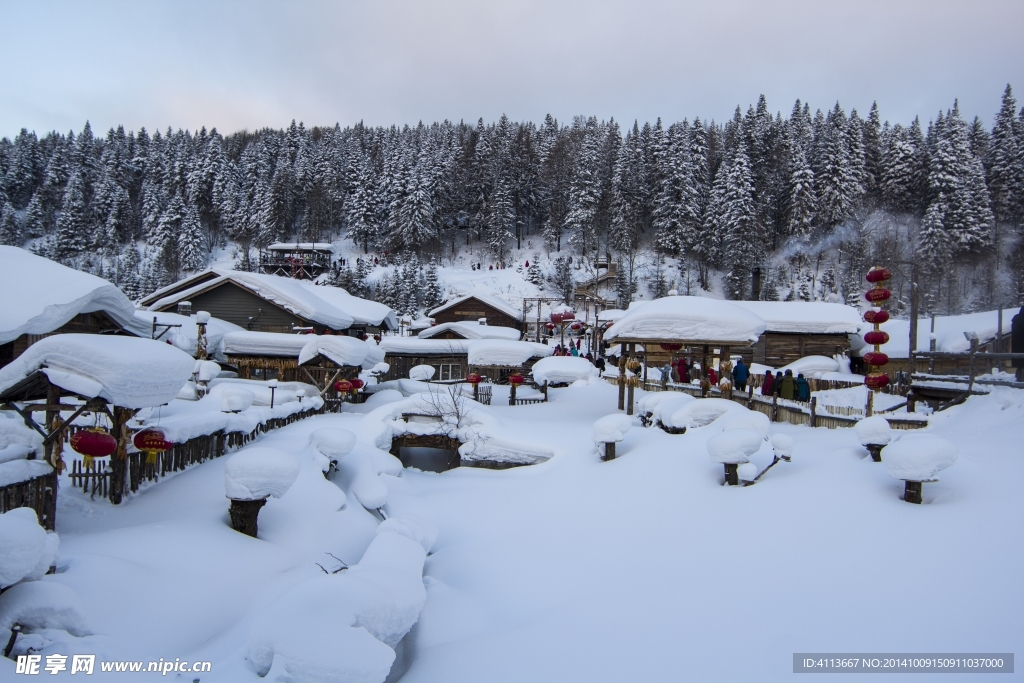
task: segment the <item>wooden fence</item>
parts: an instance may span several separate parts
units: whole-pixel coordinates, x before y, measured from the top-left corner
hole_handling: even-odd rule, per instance
[[[0,488],[0,514],[22,506],[32,508],[36,512],[40,525],[51,531],[55,529],[56,498],[57,492],[57,472],[50,473]]]

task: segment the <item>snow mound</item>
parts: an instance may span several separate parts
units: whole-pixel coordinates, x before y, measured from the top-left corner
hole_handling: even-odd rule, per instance
[[[221,371],[220,365],[213,361],[197,360],[195,365],[194,372],[196,380],[202,382],[208,382],[218,377]]]
[[[864,325],[859,312],[856,308],[839,303],[787,301],[772,302],[766,301],[733,301],[732,303],[749,311],[764,319],[767,332],[829,334],[855,334]]]
[[[384,521],[377,527],[376,534],[391,532],[405,536],[419,543],[428,554],[437,540],[438,530],[432,523],[414,514],[403,514]]]
[[[817,355],[812,355],[801,358],[779,369],[785,374],[785,370],[791,370],[795,377],[799,374],[803,374],[807,377],[819,378],[826,373],[835,373],[840,371],[840,364],[837,360],[823,356]]]
[[[417,621],[426,599],[422,576],[426,553],[425,547],[433,542],[432,525],[418,518],[399,516],[379,526],[376,535],[358,564],[339,574],[321,576],[304,582],[287,591],[256,619],[249,636],[248,656],[258,675],[266,676],[273,671],[282,673],[285,679],[322,682],[381,683],[387,676],[395,657],[393,649]]]
[[[285,494],[298,477],[301,467],[297,459],[289,453],[270,447],[255,446],[241,451],[231,456],[224,467],[226,496],[231,499],[242,500],[254,500],[270,496],[279,498]]]
[[[727,430],[714,435],[708,439],[706,447],[709,455],[714,462],[726,464],[736,464],[749,462],[749,458],[760,449],[764,438],[757,432],[750,429],[740,428]]]
[[[40,578],[49,567],[54,557],[50,557],[46,531],[38,524],[36,512],[30,508],[23,507],[14,509],[0,515],[0,547],[4,550],[0,555],[0,588],[5,588],[27,578],[31,579]],[[46,559],[46,567],[41,574],[35,577],[36,569]]]
[[[732,411],[724,415],[716,424],[721,426],[724,429],[750,429],[759,433],[763,439],[768,439],[771,421],[767,416],[760,412],[748,410]]]
[[[587,380],[598,375],[598,371],[590,361],[582,357],[562,356],[556,357],[552,356],[538,360],[531,369],[535,383],[542,383],[546,381],[552,384],[561,383],[568,384],[580,380]]]
[[[29,581],[12,587],[0,595],[0,636],[6,644],[9,631],[14,624],[20,624],[25,630],[54,629],[64,630],[75,636],[89,635],[89,629],[85,618],[83,605],[74,590],[63,584],[52,581]]]
[[[81,313],[104,311],[116,322],[127,327],[134,318],[135,307],[119,289],[108,281],[96,276],[70,268],[17,247],[0,246],[0,289],[4,294],[3,305],[0,309],[0,346],[27,334],[45,334],[54,331]]]
[[[742,481],[753,482],[759,471],[757,466],[753,463],[747,462],[740,464],[737,468],[737,472],[738,478]]]
[[[783,434],[777,434],[771,437],[771,443],[775,454],[779,457],[791,457],[793,451],[794,445],[793,439],[789,435]]]
[[[362,449],[356,449],[343,460],[339,461],[338,468],[339,473],[350,481],[350,491],[365,509],[374,510],[382,507],[387,502],[388,490],[386,485],[378,475],[376,464],[371,456]]]
[[[403,400],[405,397],[402,392],[394,389],[384,389],[376,392],[369,393],[364,405],[368,407],[376,407]]]
[[[356,442],[356,435],[349,430],[337,428],[323,428],[314,431],[310,434],[309,441],[312,446],[323,455],[333,459],[340,459],[346,456],[353,448]]]
[[[11,411],[0,411],[0,463],[27,457],[30,453],[42,453],[42,437],[39,433],[25,425],[22,419]]]
[[[857,436],[861,444],[866,445],[870,444],[877,445],[884,445],[889,444],[893,437],[891,426],[884,416],[876,415],[859,420],[854,427]]]
[[[711,341],[744,344],[755,342],[766,329],[766,323],[761,317],[731,302],[691,296],[667,296],[632,308],[607,330],[604,338],[610,342],[616,339],[646,339],[672,341]]]
[[[549,356],[553,353],[553,347],[533,342],[498,340],[477,340],[468,343],[468,364],[473,365],[515,367],[521,366],[531,359]]]
[[[705,398],[704,399],[688,401],[681,407],[670,414],[660,405],[660,421],[667,427],[679,429],[690,429],[702,427],[708,425],[727,413],[731,412],[746,411],[744,407],[733,401],[727,399]]]
[[[323,356],[339,366],[350,366],[370,369],[374,367],[384,359],[384,351],[373,340],[361,340],[354,337],[335,335],[316,336],[312,335],[302,335],[307,340],[298,353],[298,363],[303,366],[313,360],[318,356]]]
[[[594,422],[593,427],[593,438],[596,443],[612,443],[621,441],[632,426],[632,419],[626,415],[615,413],[601,418]]]
[[[924,481],[933,480],[938,472],[954,464],[958,457],[958,448],[952,441],[938,436],[924,434],[922,435],[907,435],[887,445],[882,451],[882,460],[888,472],[893,478],[912,481]]]
[[[43,367],[51,382],[86,398],[101,397],[120,407],[139,408],[161,405],[175,399],[183,385],[192,377],[195,361],[191,356],[167,344],[152,340],[120,336],[81,334],[59,334],[42,339],[31,346],[18,358],[0,370],[0,391],[7,389]]]
[[[299,355],[310,341],[312,335],[250,331],[237,331],[224,335],[223,348],[224,353],[228,355],[248,355],[290,357],[295,358]]]
[[[436,369],[432,366],[423,364],[412,367],[409,371],[409,379],[426,382],[432,379],[436,371]]]
[[[518,329],[499,326],[491,326],[483,323],[464,321],[444,323],[429,327],[419,332],[417,336],[421,339],[429,339],[445,333],[451,332],[459,334],[466,339],[502,339],[514,341],[519,341],[522,335]]]
[[[0,487],[8,486],[49,474],[53,471],[52,466],[41,460],[29,460],[18,458],[9,461],[0,463]],[[15,446],[8,449],[9,451],[20,447]],[[18,453],[24,452],[18,449]]]
[[[459,453],[462,460],[471,462],[480,460],[525,465],[539,464],[548,460],[554,456],[554,451],[548,447],[540,444],[527,443],[517,440],[495,436],[481,436],[463,444],[459,449]]]

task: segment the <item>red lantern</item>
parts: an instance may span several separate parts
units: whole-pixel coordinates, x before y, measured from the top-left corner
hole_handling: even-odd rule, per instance
[[[889,359],[885,353],[872,351],[864,354],[863,357],[864,361],[870,365],[877,367],[883,366],[887,364]]]
[[[566,311],[562,313],[562,320],[567,321],[574,320],[575,316],[573,311]]]
[[[663,343],[659,345],[664,351],[674,352],[678,351],[682,348],[682,344],[676,343]]]
[[[870,309],[864,313],[863,318],[866,322],[874,324],[882,324],[889,320],[889,313],[884,310],[878,310]]]
[[[877,390],[888,385],[890,380],[887,374],[883,373],[871,373],[865,377],[865,385],[871,389]]]
[[[549,332],[554,330],[555,328],[555,324],[550,322],[545,325],[545,326]]]
[[[365,385],[364,381],[358,378],[356,378],[350,381],[354,392],[360,389]]]
[[[474,372],[467,374],[466,381],[469,383],[474,385],[480,383],[482,379],[480,374]]]
[[[335,391],[342,394],[349,392],[353,389],[353,383],[347,380],[343,379],[335,382],[334,387]]]
[[[73,450],[84,456],[84,463],[87,468],[92,465],[93,458],[111,456],[117,449],[117,440],[104,429],[95,428],[78,431],[70,437],[70,444]]]
[[[876,268],[871,269],[866,276],[867,281],[873,284],[889,280],[892,276],[892,272],[885,268]]]
[[[520,374],[516,373],[509,376],[509,382],[514,385],[519,385],[525,382],[525,378]]]
[[[570,329],[574,332],[579,332],[582,328],[583,327],[581,323],[577,321],[575,322],[574,322],[570,325]]]
[[[890,340],[888,333],[880,330],[868,331],[864,336],[864,341],[871,345],[882,345],[888,342]]]
[[[877,303],[886,301],[891,297],[891,293],[888,289],[884,288],[875,288],[868,290],[865,294],[865,299],[870,302]]]
[[[137,433],[133,439],[133,443],[138,450],[146,454],[146,463],[155,465],[158,453],[168,450],[173,447],[172,443],[167,441],[164,435],[161,431],[154,429],[146,429]]]

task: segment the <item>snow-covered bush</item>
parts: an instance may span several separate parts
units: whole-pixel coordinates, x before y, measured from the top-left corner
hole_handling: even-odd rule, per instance
[[[245,449],[231,456],[225,464],[225,486],[227,497],[236,500],[253,500],[271,497],[279,498],[285,494],[298,477],[301,467],[297,459],[289,453],[275,448],[257,446]]]
[[[358,564],[341,573],[321,576],[304,582],[286,592],[256,619],[249,636],[248,657],[258,675],[302,681],[380,683],[387,677],[395,657],[393,649],[416,622],[426,598],[422,575],[426,554],[436,538],[437,531],[429,522],[413,516],[398,516],[381,524],[374,539]]]
[[[349,479],[351,492],[363,507],[369,510],[375,510],[380,508],[386,503],[388,492],[387,486],[380,478],[373,458],[362,449],[356,449],[337,465],[340,473]]]
[[[412,367],[409,371],[409,379],[426,382],[432,379],[437,369],[430,365],[422,364]]]
[[[737,465],[737,475],[740,480],[746,482],[754,482],[759,472],[758,468],[753,462],[748,462]]]
[[[85,611],[77,594],[73,589],[63,584],[52,581],[29,581],[13,586],[0,595],[0,640],[6,645],[10,638],[10,631],[15,624],[20,625],[24,633],[45,629],[57,629],[65,631],[74,636],[90,635],[85,615]]]
[[[350,452],[356,443],[356,435],[347,430],[336,428],[324,428],[311,432],[309,442],[315,450],[314,461],[326,475],[330,470],[332,464],[336,466],[338,462]]]
[[[958,458],[958,450],[955,444],[947,439],[933,435],[924,434],[920,435],[907,435],[887,445],[883,451],[885,467],[891,476],[897,479],[920,482],[934,480],[937,473],[955,463]]]
[[[790,436],[783,434],[777,434],[771,437],[771,443],[776,456],[787,461],[791,459],[794,446],[793,440]]]
[[[724,415],[714,423],[727,430],[745,428],[758,432],[764,439],[768,438],[771,421],[765,414],[747,409],[729,412]]]
[[[47,533],[45,529],[39,525],[36,512],[27,506],[13,509],[0,515],[0,589],[6,588],[22,581],[29,581],[38,579],[45,575],[56,559],[59,546],[59,536],[55,533]]]
[[[875,445],[884,445],[889,444],[893,436],[891,426],[885,417],[877,415],[858,420],[854,428],[857,436],[861,444],[866,446],[870,444]]]

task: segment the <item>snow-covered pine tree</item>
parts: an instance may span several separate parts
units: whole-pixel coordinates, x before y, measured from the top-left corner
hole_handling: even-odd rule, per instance
[[[426,271],[425,287],[423,293],[423,303],[426,310],[428,311],[440,305],[442,296],[437,265],[435,261],[432,260]]]
[[[798,240],[805,241],[809,239],[814,228],[814,222],[817,206],[817,198],[815,192],[813,171],[800,145],[794,145],[791,158],[791,170],[788,187],[788,208],[789,216],[787,228],[788,235]]]
[[[1021,172],[1024,168],[1024,153],[1017,144],[1019,135],[1016,129],[1016,102],[1009,83],[1004,92],[1000,109],[996,116],[995,123],[992,130],[989,153],[990,164],[988,176],[988,183],[991,199],[991,207],[996,219],[999,223],[1010,223],[1019,217],[1024,205],[1024,176]]]
[[[76,172],[71,177],[65,190],[61,208],[61,213],[57,223],[57,229],[55,245],[55,256],[63,262],[67,262],[79,254],[88,247],[89,241],[88,229],[89,225],[88,214],[88,208],[85,197],[84,181],[81,174]]]
[[[132,241],[123,246],[118,265],[118,285],[130,300],[136,301],[143,297],[141,285],[139,253],[136,246]]]
[[[527,270],[526,277],[527,281],[536,286],[541,287],[543,286],[543,274],[538,263],[536,254],[533,260],[531,260],[529,268]]]
[[[177,237],[178,257],[180,269],[186,271],[196,271],[202,269],[205,265],[206,250],[202,245],[203,240],[202,229],[197,212],[194,207],[190,206],[186,210]]]
[[[724,237],[724,248],[723,259],[727,268],[727,286],[730,297],[734,299],[749,298],[751,293],[750,275],[755,267],[759,267],[766,255],[766,248],[755,218],[754,188],[745,144],[741,139],[727,168],[723,195],[718,220],[718,228]]]
[[[572,302],[575,294],[575,280],[569,259],[563,256],[560,256],[555,259],[553,284],[558,295],[562,297],[563,302],[568,304]]]
[[[17,220],[15,209],[9,201],[4,201],[0,212],[0,244],[15,246],[21,246],[21,230]]]

